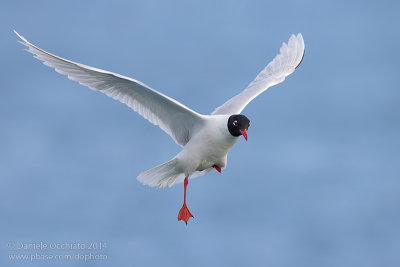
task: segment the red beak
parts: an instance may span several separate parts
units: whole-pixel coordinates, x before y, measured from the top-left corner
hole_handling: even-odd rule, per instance
[[[248,140],[247,130],[245,128],[242,132],[242,130],[239,130],[241,134],[242,134],[246,141]]]

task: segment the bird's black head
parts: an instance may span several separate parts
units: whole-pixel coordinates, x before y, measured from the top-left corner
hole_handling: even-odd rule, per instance
[[[233,115],[229,117],[228,122],[228,129],[231,135],[237,137],[241,135],[243,135],[247,142],[247,129],[248,129],[250,125],[250,121],[246,116],[239,114],[236,115]]]

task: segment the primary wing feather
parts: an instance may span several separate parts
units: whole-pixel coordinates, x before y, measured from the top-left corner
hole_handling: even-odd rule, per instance
[[[286,76],[290,75],[302,61],[305,47],[302,35],[299,33],[297,36],[293,35],[289,38],[288,44],[284,43],[283,44],[280,49],[280,53],[268,64],[248,86],[244,91],[230,99],[222,105],[214,110],[212,114],[214,115],[221,114],[239,114],[246,106],[250,101],[270,87],[284,81]]]
[[[27,51],[35,55],[34,57],[42,61],[45,65],[53,68],[58,72],[62,74],[67,75],[69,79],[76,81],[94,90],[98,90],[108,96],[125,104],[141,115],[152,123],[158,126],[172,137],[177,144],[184,146],[190,139],[194,131],[195,127],[201,125],[202,121],[202,116],[175,100],[167,96],[160,93],[137,80],[114,73],[74,62],[57,56],[43,50],[29,42],[15,31],[14,31],[21,39],[20,43],[28,47]]]

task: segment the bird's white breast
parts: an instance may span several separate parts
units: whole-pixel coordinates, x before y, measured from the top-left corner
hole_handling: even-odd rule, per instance
[[[189,174],[193,172],[207,169],[212,167],[214,164],[222,168],[226,167],[226,160],[229,149],[236,143],[239,138],[232,136],[229,132],[227,124],[229,115],[215,115],[213,116],[204,116],[205,122],[177,156],[180,167],[184,173]]]

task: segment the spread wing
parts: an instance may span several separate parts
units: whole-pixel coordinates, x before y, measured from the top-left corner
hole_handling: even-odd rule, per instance
[[[268,64],[248,86],[244,91],[230,99],[222,105],[214,110],[212,114],[239,114],[246,106],[249,102],[272,86],[280,83],[284,81],[286,76],[290,75],[299,65],[303,59],[305,48],[304,41],[302,36],[299,32],[298,36],[292,35],[287,43],[289,44],[283,43],[280,49],[280,53]]]
[[[42,61],[45,65],[53,68],[58,72],[62,74],[67,75],[69,79],[76,81],[94,90],[97,90],[125,104],[131,108],[152,123],[158,126],[173,138],[176,143],[183,146],[189,141],[196,127],[202,124],[203,120],[201,115],[192,110],[175,100],[158,92],[137,80],[114,73],[67,60],[47,52],[32,44],[23,37],[14,31],[22,41],[19,42],[28,47],[27,51],[35,55],[33,56]]]

